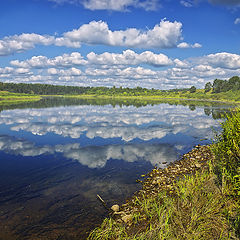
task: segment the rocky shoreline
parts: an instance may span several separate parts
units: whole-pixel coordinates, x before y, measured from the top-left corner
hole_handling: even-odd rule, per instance
[[[124,223],[131,227],[132,221],[132,216],[140,210],[136,206],[135,202],[147,196],[150,198],[156,196],[160,192],[164,190],[170,195],[174,195],[173,185],[177,180],[185,176],[194,174],[198,171],[207,170],[208,168],[208,161],[214,157],[210,149],[210,146],[206,145],[201,146],[197,145],[189,152],[183,155],[180,160],[175,161],[174,163],[169,164],[166,168],[162,169],[155,168],[147,174],[142,176],[145,179],[137,181],[142,183],[142,189],[137,192],[129,199],[125,203],[120,206],[114,204],[111,208],[110,216],[118,223]]]

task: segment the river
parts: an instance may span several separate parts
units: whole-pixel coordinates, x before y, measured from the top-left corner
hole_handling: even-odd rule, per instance
[[[221,104],[201,103],[189,101],[174,103],[140,102],[95,100],[82,100],[58,98],[44,99],[39,102],[0,107],[0,240],[22,239],[27,240],[63,239],[67,240],[84,239],[89,231],[100,223],[107,214],[106,210],[96,198],[97,193],[103,198],[109,207],[116,203],[121,204],[136,191],[141,187],[136,180],[155,166],[163,168],[197,145],[210,143],[213,137],[213,129],[219,129],[221,114],[229,110],[230,106]]]

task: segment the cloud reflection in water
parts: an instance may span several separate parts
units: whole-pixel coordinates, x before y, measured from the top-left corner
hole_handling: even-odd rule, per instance
[[[160,139],[171,133],[175,134],[180,133],[186,134],[193,137],[203,138],[207,137],[211,138],[211,127],[218,126],[218,123],[210,117],[205,115],[202,108],[198,108],[194,111],[189,110],[188,107],[180,106],[173,106],[164,104],[153,106],[147,106],[143,108],[127,107],[122,108],[118,107],[114,108],[110,106],[85,106],[63,107],[43,109],[29,109],[5,111],[1,113],[0,124],[12,125],[11,128],[12,131],[18,131],[22,130],[33,134],[42,136],[51,133],[64,137],[69,137],[75,139],[79,138],[84,135],[91,139],[98,137],[105,139],[114,138],[120,138],[125,142],[129,142],[135,139],[140,139],[144,141],[148,141],[152,139]]]
[[[132,162],[140,160],[149,161],[152,165],[156,165],[159,167],[163,167],[165,166],[164,162],[169,163],[177,159],[177,153],[173,148],[166,144],[158,144],[152,145],[146,144],[116,145],[96,146],[82,147],[77,143],[62,145],[58,145],[52,146],[48,145],[42,146],[37,146],[34,144],[25,140],[17,139],[13,137],[5,136],[0,136],[0,151],[12,154],[26,156],[38,156],[43,154],[47,154],[62,153],[65,157],[69,159],[76,160],[82,164],[91,168],[101,168],[105,166],[108,160],[113,159],[123,160],[127,162]]]

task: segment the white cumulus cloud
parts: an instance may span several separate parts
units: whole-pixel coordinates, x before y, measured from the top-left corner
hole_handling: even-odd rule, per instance
[[[191,44],[184,42],[180,43],[176,46],[179,48],[200,48],[203,46],[201,44],[197,43]]]
[[[58,4],[62,4],[67,3],[72,4],[81,5],[85,8],[91,10],[101,10],[122,11],[128,11],[130,6],[131,7],[138,8],[142,8],[147,11],[153,11],[157,9],[160,5],[159,1],[157,0],[143,0],[145,1],[139,0],[124,0],[120,1],[110,0],[50,0],[48,1],[54,2]]]
[[[64,33],[64,38],[69,40],[72,42],[90,44],[100,44],[114,46],[134,47],[143,48],[169,48],[176,47],[178,42],[182,37],[182,23],[176,21],[172,22],[166,20],[162,20],[159,24],[155,25],[153,29],[142,31],[138,29],[134,28],[130,28],[125,30],[120,30],[114,31],[110,30],[107,23],[102,21],[93,21],[87,24],[82,25],[79,29]]]
[[[129,28],[121,30],[111,30],[106,22],[102,21],[92,21],[86,24],[81,25],[79,28],[64,33],[58,37],[55,36],[41,35],[33,33],[25,33],[18,35],[8,36],[0,39],[0,56],[10,55],[16,53],[28,50],[33,48],[37,45],[42,45],[49,46],[47,45],[63,46],[73,48],[80,48],[82,44],[95,45],[101,45],[125,47],[140,48],[146,49],[153,48],[161,48],[161,49],[178,47],[183,48],[190,47],[194,48],[201,47],[199,43],[191,44],[183,42],[179,44],[179,41],[183,40],[182,33],[182,23],[175,21],[173,22],[163,19],[151,29],[144,30],[135,28]],[[81,58],[81,56],[70,56],[73,57]]]
[[[14,60],[10,62],[11,65],[17,67],[21,67],[38,68],[57,67],[71,67],[76,66],[85,65],[87,62],[79,52],[74,52],[70,54],[64,54],[60,56],[50,59],[45,56],[34,56],[30,59],[24,61]]]
[[[172,62],[166,55],[162,54],[156,54],[150,51],[146,51],[140,54],[138,54],[131,50],[127,50],[120,54],[106,52],[98,55],[93,52],[89,53],[87,56],[89,63],[95,64],[110,65],[114,64],[115,65],[131,65],[146,64],[158,66],[164,66],[172,64]]]
[[[200,62],[208,62],[208,64],[214,67],[217,67],[229,69],[239,69],[240,67],[240,55],[236,54],[229,53],[225,52],[220,52],[222,53],[210,54],[200,59]]]
[[[15,35],[7,37],[5,37],[1,40],[0,41],[0,56],[9,55],[17,52],[21,52],[36,47],[34,46],[38,44],[45,45],[49,45],[54,44],[55,39],[54,38],[53,36],[44,36],[37,34],[33,33],[29,34],[24,33],[20,35]]]
[[[146,64],[154,66],[167,66],[172,64],[172,60],[167,57],[166,55],[162,54],[156,54],[150,51],[145,51],[139,54],[131,50],[126,50],[119,54],[115,53],[105,52],[101,54],[97,54],[93,52],[87,53],[86,59],[78,52],[74,52],[70,54],[64,54],[60,56],[56,56],[55,58],[50,59],[45,56],[34,56],[30,59],[24,60],[25,61],[14,60],[10,62],[11,66],[26,68],[41,68],[58,67],[62,68],[63,67],[67,68],[68,67],[78,66],[93,65],[108,65],[110,68],[113,65],[137,65]]]

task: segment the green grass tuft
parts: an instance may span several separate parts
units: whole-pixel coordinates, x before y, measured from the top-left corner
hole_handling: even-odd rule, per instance
[[[133,223],[129,226],[123,223],[119,223],[112,219],[106,219],[100,227],[96,229],[90,234],[88,239],[99,239],[103,240],[124,239],[132,239],[136,240],[151,239],[161,240],[180,239],[204,240],[209,239],[231,239],[229,225],[223,210],[226,203],[226,199],[221,193],[220,189],[215,185],[215,174],[207,172],[202,172],[192,176],[187,176],[183,179],[179,180],[174,186],[173,191],[173,195],[169,196],[166,192],[162,192],[155,197],[150,198],[146,196],[135,201],[135,207],[139,210],[133,216]]]

